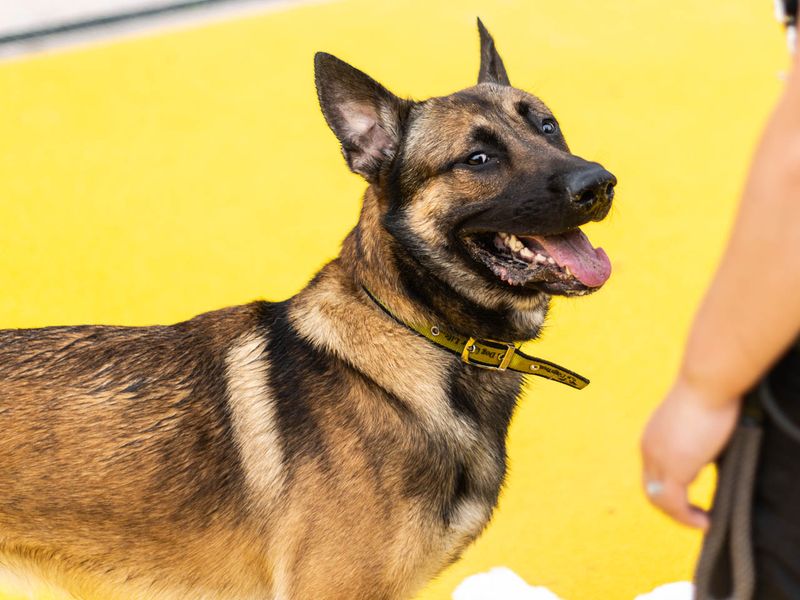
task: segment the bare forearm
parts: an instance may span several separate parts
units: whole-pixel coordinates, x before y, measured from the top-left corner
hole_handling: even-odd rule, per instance
[[[800,72],[795,68],[783,98],[773,114],[756,154],[731,238],[718,270],[693,324],[680,376],[721,404],[736,398],[749,388],[800,332]]]

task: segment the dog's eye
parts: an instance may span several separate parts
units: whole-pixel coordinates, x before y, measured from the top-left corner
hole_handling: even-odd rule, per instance
[[[550,119],[543,119],[541,128],[543,133],[547,135],[551,135],[557,132],[558,128],[557,124],[554,120]]]
[[[482,152],[475,152],[468,157],[465,162],[469,165],[474,166],[486,164],[490,159],[486,153]]]

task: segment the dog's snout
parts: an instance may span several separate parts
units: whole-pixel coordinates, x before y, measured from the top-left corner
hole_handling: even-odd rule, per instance
[[[567,193],[571,201],[583,210],[590,211],[606,212],[614,196],[614,188],[617,182],[615,176],[597,163],[591,163],[570,172],[565,179],[565,185]]]

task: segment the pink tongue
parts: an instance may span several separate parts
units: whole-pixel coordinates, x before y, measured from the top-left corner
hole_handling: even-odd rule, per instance
[[[594,248],[584,233],[577,229],[563,234],[547,236],[537,236],[533,238],[542,245],[549,255],[562,267],[568,267],[571,272],[580,282],[589,287],[600,287],[607,281],[611,273],[611,263],[603,248]]]

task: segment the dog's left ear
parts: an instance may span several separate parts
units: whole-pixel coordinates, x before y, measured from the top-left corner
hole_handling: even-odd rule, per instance
[[[483,83],[487,82],[510,86],[510,83],[502,60],[497,50],[493,39],[479,17],[477,23],[480,36],[480,48],[481,59],[478,83]]]
[[[372,78],[330,54],[320,52],[315,55],[315,81],[321,109],[328,124],[341,143],[342,151],[351,170],[362,175],[371,183],[375,183],[383,166],[394,157],[399,141],[401,120],[407,112],[410,102],[397,97]]]

